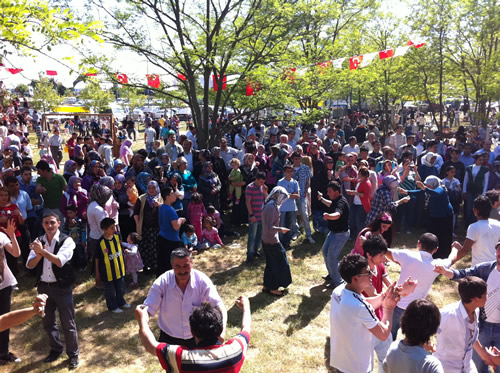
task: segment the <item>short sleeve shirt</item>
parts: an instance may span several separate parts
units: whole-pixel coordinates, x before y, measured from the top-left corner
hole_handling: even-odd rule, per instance
[[[6,259],[5,250],[5,246],[11,242],[7,235],[0,231],[0,259],[3,263],[3,280],[0,284],[0,290],[1,290],[10,286],[13,286],[17,284],[16,278],[15,278],[7,264]]]
[[[166,204],[162,204],[159,209],[159,216],[160,236],[170,241],[180,241],[179,231],[174,229],[172,225],[172,221],[178,219],[178,214],[172,206]]]
[[[52,180],[48,180],[42,177],[38,177],[37,183],[43,186],[47,191],[43,196],[44,198],[44,204],[45,208],[52,209],[60,209],[60,202],[64,189],[67,184],[65,178],[61,175],[57,174],[53,174]]]
[[[289,194],[294,194],[299,193],[299,185],[297,181],[293,179],[292,178],[289,182],[284,178],[280,180],[279,180],[277,185],[285,188]],[[280,210],[280,212],[282,212],[297,211],[296,200],[294,199],[289,198],[281,205]]]

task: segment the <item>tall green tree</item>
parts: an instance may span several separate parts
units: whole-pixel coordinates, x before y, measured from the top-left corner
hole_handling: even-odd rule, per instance
[[[294,0],[227,0],[216,2],[209,0],[203,1],[148,1],[132,0],[120,4],[120,8],[111,10],[108,3],[95,0],[94,4],[108,16],[106,20],[108,27],[104,36],[107,41],[120,48],[132,51],[145,58],[157,73],[174,78],[185,93],[179,94],[169,86],[153,89],[182,102],[191,108],[194,124],[198,130],[198,140],[201,146],[213,145],[226,129],[216,125],[216,114],[227,106],[233,94],[239,90],[246,80],[250,72],[260,65],[274,64],[285,49],[292,31],[288,21],[294,10]],[[216,85],[222,88],[224,76],[234,78],[225,90],[219,89],[215,93],[211,88],[212,75],[216,77]],[[143,26],[142,19],[147,19],[148,29]],[[186,79],[179,79],[178,73],[182,74]],[[199,76],[204,77],[200,85]],[[154,30],[151,35],[147,29]],[[138,87],[145,85],[133,84]]]
[[[34,94],[32,98],[33,107],[42,113],[46,113],[54,111],[61,103],[63,99],[57,92],[54,88],[53,83],[47,78],[41,77],[39,81],[35,85]]]
[[[99,113],[104,110],[108,108],[110,103],[114,100],[114,96],[110,91],[104,90],[101,87],[98,83],[92,81],[88,81],[87,86],[81,91],[79,95],[80,99],[84,100],[93,113]]]

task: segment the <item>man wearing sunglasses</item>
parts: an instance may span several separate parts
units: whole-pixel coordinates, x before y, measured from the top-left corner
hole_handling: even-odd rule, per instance
[[[339,271],[341,276],[346,283],[339,286],[332,292],[330,318],[330,365],[339,372],[368,372],[372,370],[373,335],[384,342],[390,335],[393,311],[401,297],[393,282],[385,292],[370,298],[365,298],[361,293],[371,286],[371,279],[372,273],[369,267],[367,259],[357,254],[347,254],[339,264]],[[382,320],[379,320],[375,313],[374,309],[382,306],[384,311]]]

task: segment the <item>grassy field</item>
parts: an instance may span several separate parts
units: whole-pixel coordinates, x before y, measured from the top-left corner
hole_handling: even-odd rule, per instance
[[[261,291],[264,266],[264,259],[258,259],[253,266],[244,264],[246,253],[246,228],[240,228],[242,239],[224,240],[226,244],[222,249],[206,251],[195,257],[195,268],[207,273],[215,284],[228,309],[228,337],[238,333],[241,321],[241,313],[234,305],[234,300],[242,293],[250,298],[252,313],[252,336],[249,350],[242,372],[253,373],[286,372],[329,372],[329,315],[331,291],[323,287],[322,275],[327,274],[320,248],[325,238],[319,234],[314,235],[317,244],[311,245],[301,235],[288,253],[293,281],[286,296],[278,299]],[[80,372],[158,372],[162,370],[156,358],[146,353],[141,344],[133,314],[134,307],[143,302],[154,278],[139,274],[140,288],[127,291],[126,300],[134,306],[120,315],[107,312],[103,292],[93,288],[93,281],[88,272],[79,275],[74,290],[75,307],[80,347]],[[11,350],[23,359],[23,364],[0,367],[1,372],[65,372],[67,364],[65,356],[51,364],[42,363],[49,351],[47,339],[39,318],[35,317],[23,325],[11,330]],[[18,278],[20,290],[13,293],[12,310],[28,306],[36,293],[33,277],[23,272]],[[444,278],[437,278],[429,297],[440,307],[457,300],[456,285]],[[419,235],[424,231],[416,231],[413,235],[397,234],[393,246],[397,248],[415,248]],[[398,278],[399,270],[397,265],[391,264],[388,268],[390,276],[394,281]],[[159,331],[155,318],[149,323],[157,337]],[[352,249],[353,242],[349,241],[342,251],[341,257]],[[458,265],[464,266],[470,263],[469,258]],[[463,231],[458,240],[463,243]]]
[[[264,260],[260,259],[252,267],[244,264],[246,249],[245,238],[225,242],[226,246],[218,250],[209,250],[195,257],[195,267],[207,273],[215,284],[229,311],[227,336],[231,336],[238,332],[242,316],[233,303],[239,294],[249,296],[252,310],[252,339],[246,362],[242,371],[252,373],[301,371],[306,372],[329,372],[329,304],[331,291],[324,288],[321,277],[326,271],[321,253],[322,236],[317,234],[315,245],[302,242],[304,237],[300,237],[288,253],[293,279],[287,295],[280,299],[261,292]],[[85,272],[78,277],[74,292],[81,357],[80,372],[159,372],[161,368],[155,357],[146,354],[140,343],[132,309],[118,315],[107,312],[103,292],[93,288],[93,282],[89,274]],[[11,330],[11,350],[24,359],[22,364],[2,367],[1,371],[20,372],[65,372],[67,363],[63,358],[49,365],[42,362],[48,352],[47,339],[39,318],[35,317],[23,325]],[[13,293],[12,309],[28,306],[35,295],[34,279],[25,273],[18,277],[20,290]],[[456,285],[440,277],[434,285],[430,297],[439,307],[456,300]],[[127,291],[126,300],[134,306],[142,303],[154,278],[140,275],[140,288]],[[414,248],[420,232],[412,235],[400,234],[396,236],[395,247]],[[390,264],[389,269],[390,277],[395,280],[398,276],[398,265]],[[150,323],[156,336],[159,332],[155,318]],[[352,249],[352,242],[348,242],[343,251],[342,256]]]

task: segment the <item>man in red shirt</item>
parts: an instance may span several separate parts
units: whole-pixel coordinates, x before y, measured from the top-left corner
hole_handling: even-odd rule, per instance
[[[68,150],[68,155],[71,160],[75,159],[74,158],[74,151],[76,143],[76,138],[77,140],[78,134],[75,132],[73,132],[71,138],[66,142],[66,146]]]
[[[219,339],[223,329],[223,321],[221,312],[209,303],[205,303],[195,309],[189,319],[192,334],[196,343],[196,348],[192,349],[158,342],[151,331],[148,324],[149,315],[147,311],[147,306],[139,305],[135,311],[135,317],[139,324],[139,332],[143,345],[150,354],[157,356],[163,368],[168,372],[185,372],[202,371],[206,373],[214,372],[221,373],[236,373],[240,371],[244,361],[250,339],[251,317],[249,300],[244,296],[240,296],[235,303],[243,312],[241,332],[224,344],[220,344]]]

